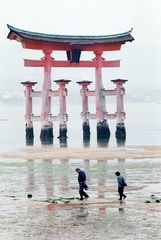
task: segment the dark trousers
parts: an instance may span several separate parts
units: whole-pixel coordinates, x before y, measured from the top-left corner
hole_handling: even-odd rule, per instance
[[[118,191],[120,197],[119,200],[123,200],[122,199],[123,196],[125,199],[126,195],[122,192],[124,192],[124,187],[120,187],[119,186]]]
[[[79,190],[80,198],[83,199],[83,195],[86,199],[88,196],[88,195],[84,190],[84,182],[80,182],[79,185]]]

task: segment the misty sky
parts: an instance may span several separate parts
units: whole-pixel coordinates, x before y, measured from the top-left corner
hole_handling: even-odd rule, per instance
[[[105,35],[124,32],[133,28],[132,34],[135,39],[132,43],[127,43],[122,46],[121,52],[116,52],[112,53],[106,52],[104,55],[106,59],[121,59],[121,68],[116,68],[103,70],[103,80],[106,88],[111,88],[113,84],[109,83],[111,79],[120,78],[129,79],[127,88],[161,88],[161,0],[80,0],[29,0],[25,1],[19,0],[1,0],[0,11],[0,73],[1,89],[23,89],[19,83],[26,80],[33,81],[38,81],[41,86],[43,76],[42,75],[42,69],[23,68],[23,58],[33,58],[38,59],[42,56],[41,52],[22,49],[21,44],[15,41],[11,41],[6,38],[9,31],[6,25],[9,24],[21,29],[38,32],[56,34],[83,35]],[[71,87],[77,87],[75,82],[79,80],[94,80],[94,69],[52,69],[52,80],[64,78],[73,80]],[[83,53],[82,57],[90,60],[94,57],[93,53],[89,54]],[[57,53],[53,53],[53,57],[60,58],[64,55]]]

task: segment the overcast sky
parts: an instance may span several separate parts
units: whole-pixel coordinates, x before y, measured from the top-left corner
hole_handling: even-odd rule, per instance
[[[68,0],[29,0],[25,1],[21,0],[1,0],[0,9],[0,74],[1,88],[10,89],[14,88],[19,89],[23,87],[18,83],[27,80],[34,80],[41,82],[42,78],[42,72],[38,69],[23,68],[23,57],[33,58],[32,57],[38,58],[42,56],[41,53],[37,53],[22,49],[21,44],[17,42],[8,40],[7,35],[9,31],[6,25],[9,24],[21,29],[38,32],[56,34],[83,35],[105,35],[124,32],[133,28],[132,34],[135,40],[122,46],[121,52],[109,53],[105,53],[105,57],[109,59],[121,59],[121,68],[106,69],[102,72],[106,88],[111,87],[109,79],[124,78],[129,80],[128,84],[128,88],[136,87],[139,88],[161,88],[161,0]],[[74,81],[83,79],[90,80],[94,80],[94,71],[91,69],[75,69],[59,70],[52,71],[52,79],[66,78]]]

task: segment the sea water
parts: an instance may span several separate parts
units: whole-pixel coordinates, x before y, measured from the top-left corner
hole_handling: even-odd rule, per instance
[[[157,103],[126,103],[125,107],[126,115],[125,126],[127,135],[125,145],[161,145],[161,105]],[[24,118],[25,110],[25,105],[8,105],[0,104],[0,119],[6,119],[0,122],[0,151],[13,150],[26,145],[25,134],[25,122]],[[68,132],[67,147],[82,147],[84,146],[82,138],[82,123],[80,115],[81,109],[81,104],[70,104],[67,106],[68,120],[67,124]],[[96,134],[96,120],[90,120],[90,127],[91,131],[90,146],[92,147],[96,147],[98,146]],[[109,142],[107,146],[117,146],[115,135],[116,125],[116,120],[109,120],[109,127],[111,132],[111,136]],[[40,146],[41,144],[40,140],[41,122],[34,122],[34,146]],[[54,139],[53,144],[56,148],[60,146],[58,137],[59,133],[59,123],[54,121],[53,126]],[[115,104],[109,104],[109,108],[107,110],[110,114],[115,112]],[[37,105],[33,110],[33,114],[40,115],[40,107]],[[94,104],[90,106],[90,111],[94,113],[95,109]],[[54,108],[54,114],[58,114],[58,108],[56,105]]]

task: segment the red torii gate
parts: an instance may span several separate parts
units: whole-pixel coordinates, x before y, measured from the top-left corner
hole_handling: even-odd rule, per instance
[[[44,79],[41,92],[34,92],[31,87],[36,84],[33,82],[22,82],[26,87],[26,96],[28,99],[26,110],[26,137],[28,138],[33,137],[33,128],[32,121],[35,118],[32,116],[31,97],[38,96],[42,98],[42,107],[40,119],[42,124],[41,132],[40,136],[42,140],[45,140],[53,137],[53,129],[52,122],[54,118],[51,113],[51,96],[60,96],[60,104],[61,112],[58,117],[60,120],[60,138],[66,138],[66,134],[67,130],[66,125],[66,115],[65,98],[62,96],[66,96],[65,89],[65,85],[70,81],[61,79],[56,81],[59,86],[59,91],[51,91],[51,67],[91,67],[95,68],[95,90],[91,94],[95,96],[96,100],[96,114],[88,114],[88,96],[90,95],[90,91],[88,91],[87,87],[90,83],[90,81],[77,82],[82,86],[83,114],[83,133],[85,138],[89,138],[90,135],[89,118],[97,118],[97,137],[108,139],[110,136],[110,132],[107,120],[110,118],[117,118],[117,122],[116,135],[117,139],[125,139],[126,135],[124,123],[123,100],[122,96],[124,93],[123,84],[127,80],[117,79],[112,81],[117,85],[116,90],[105,90],[102,81],[102,68],[107,67],[120,67],[120,60],[114,60],[108,61],[103,58],[102,55],[104,51],[113,51],[120,50],[122,45],[129,41],[133,41],[135,39],[130,35],[132,28],[130,31],[118,34],[98,36],[80,36],[58,35],[38,33],[22,30],[9,25],[7,25],[10,31],[8,35],[9,39],[21,42],[23,48],[37,50],[41,50],[45,56],[39,60],[24,59],[24,63],[25,67],[44,67]],[[116,114],[107,114],[106,108],[105,97],[111,95],[117,95],[117,110]],[[62,51],[66,51],[67,55],[67,60],[56,60],[51,56],[52,52],[57,50]],[[95,54],[95,58],[89,61],[81,60],[81,51],[91,51]]]

